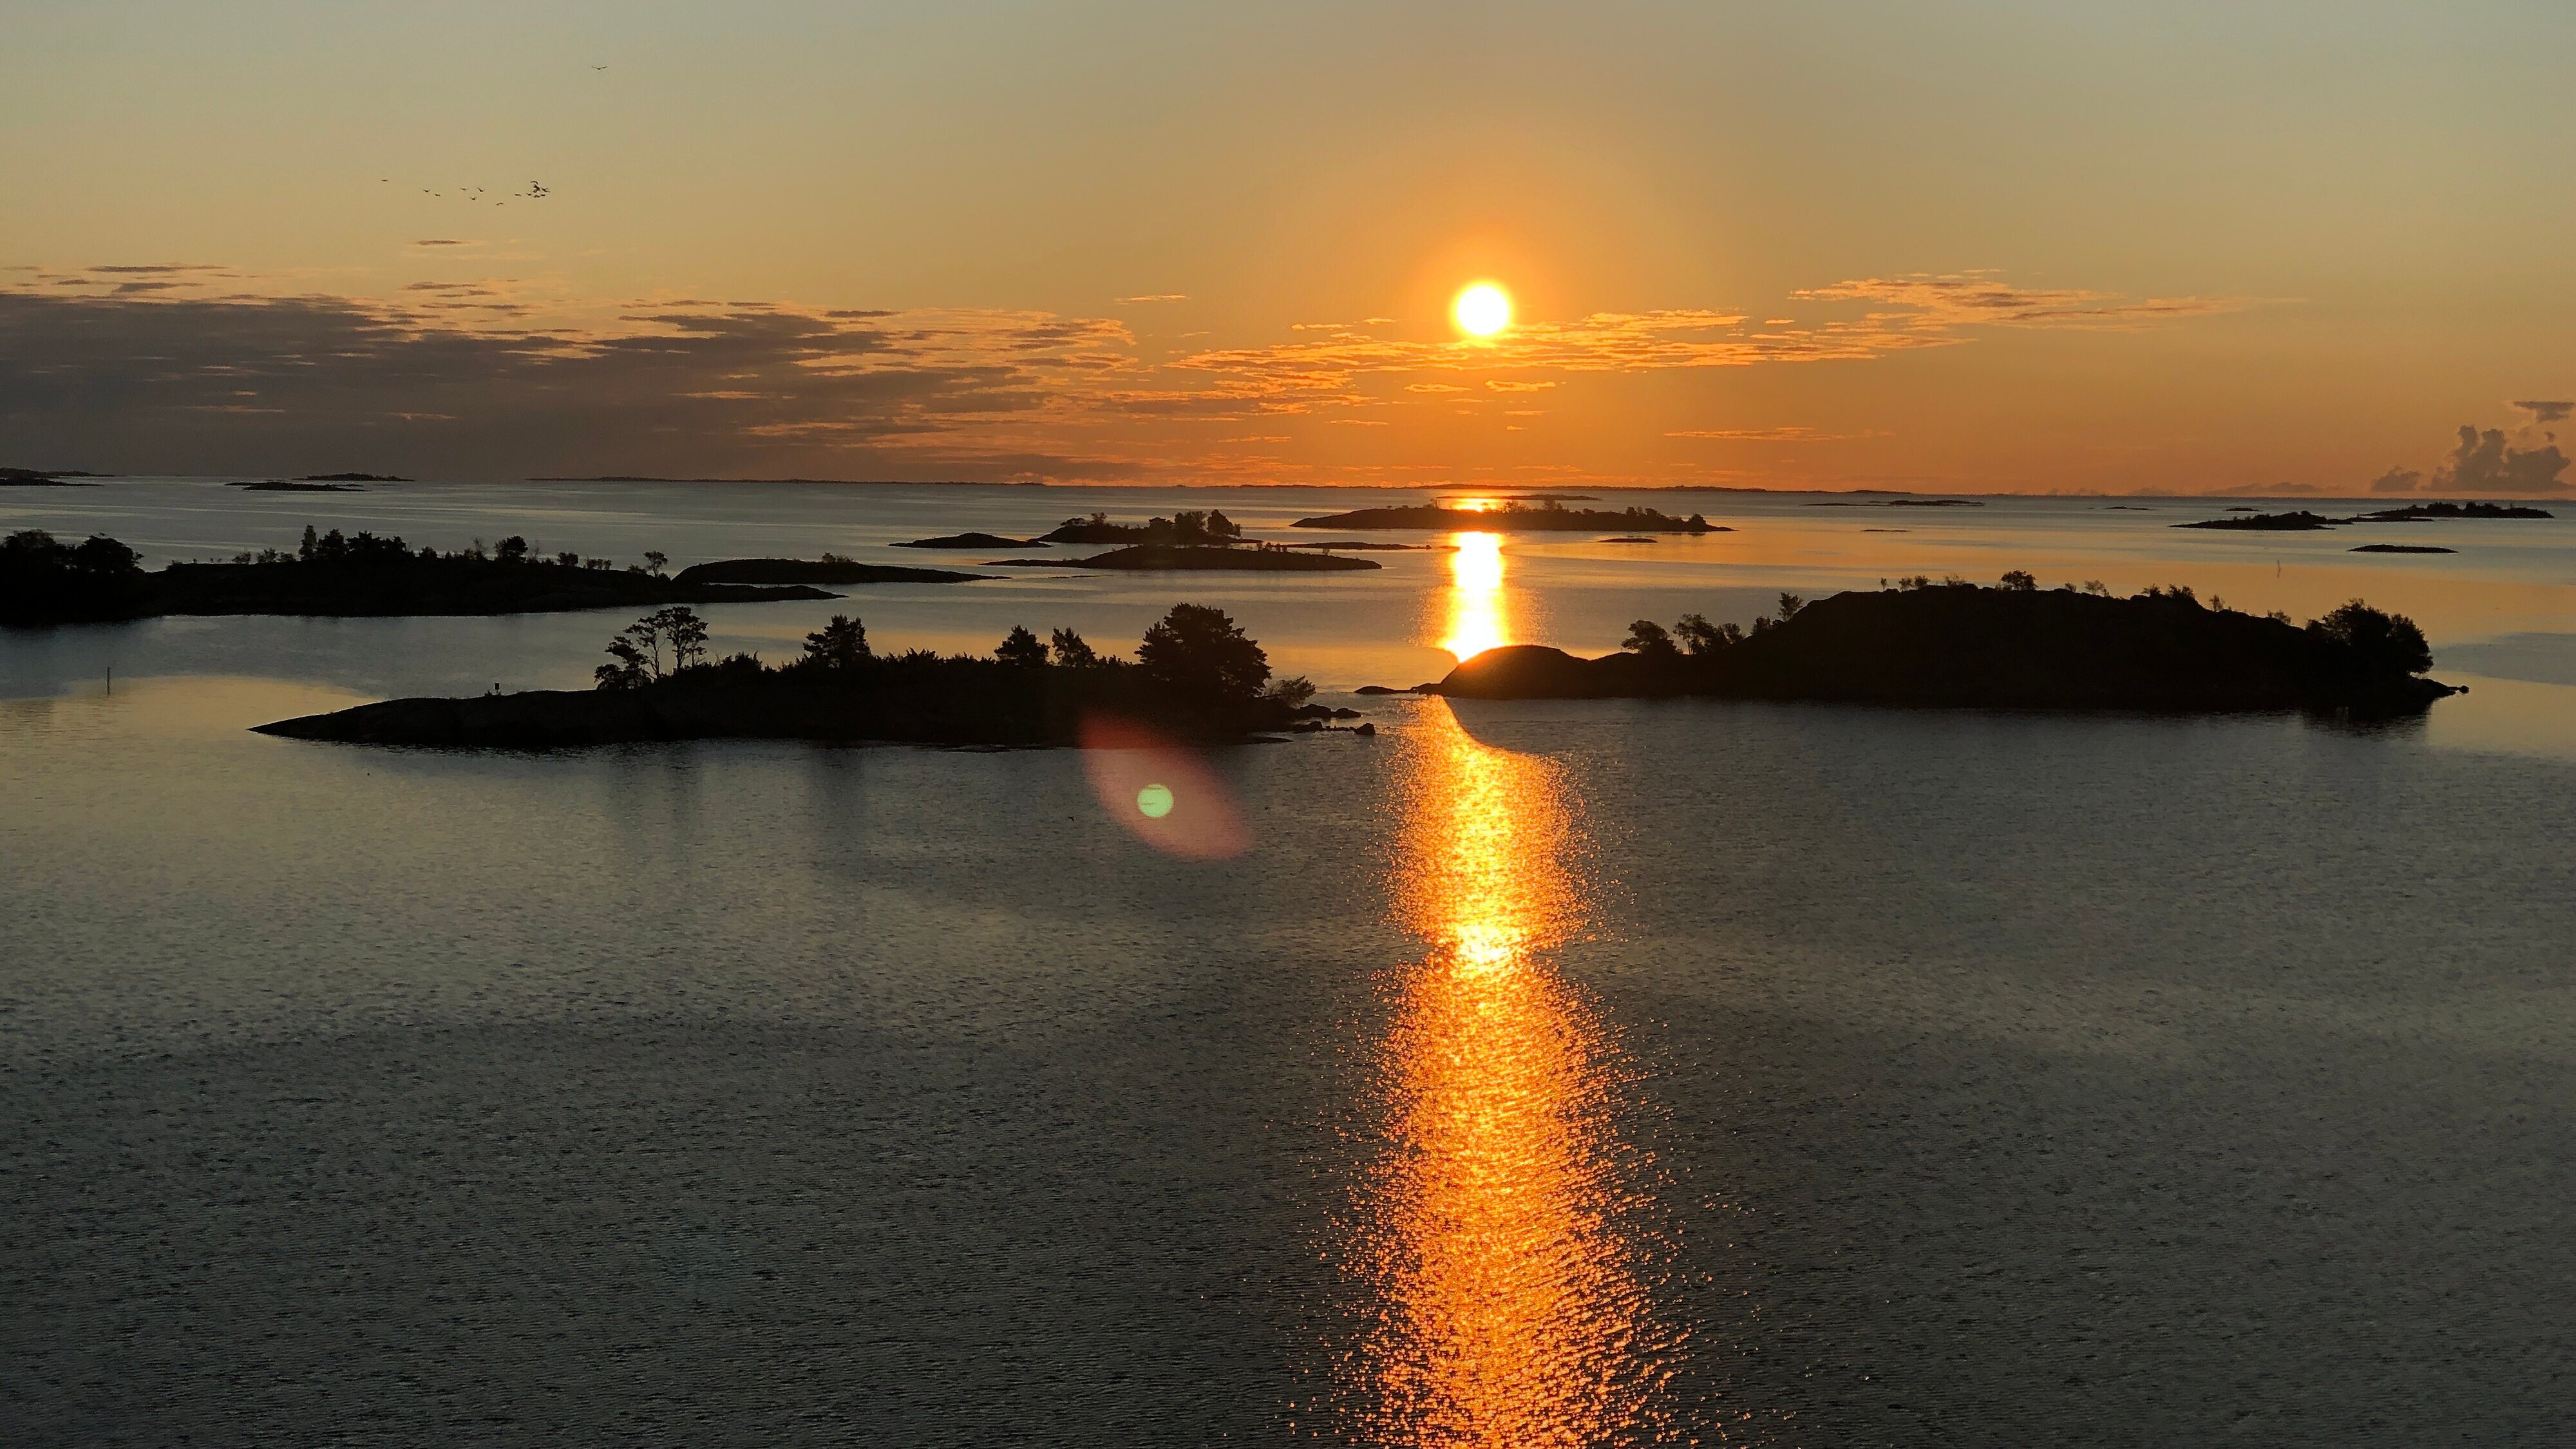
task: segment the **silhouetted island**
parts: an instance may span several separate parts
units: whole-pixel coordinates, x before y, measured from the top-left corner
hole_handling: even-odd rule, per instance
[[[1265,653],[1219,609],[1179,604],[1147,632],[1133,661],[1099,655],[1072,630],[1056,630],[1050,643],[1018,627],[987,657],[873,653],[860,620],[839,617],[807,638],[802,658],[772,667],[749,655],[705,662],[706,623],[684,608],[665,609],[638,621],[612,641],[596,688],[449,699],[401,699],[259,726],[260,732],[294,738],[385,745],[528,749],[681,739],[764,738],[982,746],[1050,746],[1076,743],[1085,720],[1105,716],[1149,726],[1176,741],[1225,742],[1332,718],[1334,712],[1309,704],[1314,688],[1303,679],[1273,679]]]
[[[2332,519],[2304,509],[2294,512],[2275,514],[2252,513],[2240,516],[2186,522],[2169,525],[2176,528],[2234,531],[2315,531],[2339,526],[2344,520]]]
[[[326,616],[477,615],[699,603],[829,599],[839,596],[813,588],[750,588],[683,582],[662,576],[660,555],[647,554],[647,564],[618,569],[609,560],[564,554],[538,559],[523,538],[506,538],[488,554],[479,546],[443,554],[363,532],[345,538],[338,530],[319,535],[308,526],[298,550],[238,554],[230,563],[174,563],[157,572],[145,572],[135,551],[113,538],[97,536],[67,545],[41,530],[25,530],[0,539],[0,624],[20,625],[128,619],[162,615],[276,614]]]
[[[1750,631],[1688,615],[1673,630],[1638,620],[1622,653],[1589,660],[1542,646],[1510,646],[1480,653],[1422,692],[1485,699],[1695,696],[1937,707],[2215,712],[2301,709],[2379,715],[2419,712],[2455,690],[2420,676],[2432,663],[2422,635],[2413,622],[2354,601],[2307,625],[2202,605],[2187,588],[2155,589],[2128,599],[2064,589],[2041,592],[2018,570],[1996,589],[1916,579],[1895,590],[1843,593],[1810,605],[1783,594],[1779,620],[1757,619]]]
[[[2439,546],[2379,543],[2357,546],[2347,551],[2355,553],[2392,554],[2454,554],[2458,550]]]
[[[2534,507],[2473,501],[2465,503],[2439,502],[2412,505],[2357,515],[2348,521],[2355,523],[2399,522],[2444,519],[2502,520],[2507,519],[2551,519],[2555,516],[2548,511]]]
[[[1249,547],[1193,546],[1144,544],[1081,558],[997,560],[992,566],[1031,567],[1065,567],[1125,571],[1247,571],[1314,572],[1380,569],[1378,562],[1267,544]]]
[[[865,564],[842,556],[827,554],[817,560],[768,558],[725,560],[690,566],[677,575],[675,582],[683,587],[717,584],[779,584],[840,585],[895,582],[954,583],[988,579],[989,575],[905,566]]]
[[[329,474],[303,475],[296,481],[312,483],[405,483],[413,480],[399,475],[380,475],[361,472],[342,472]]]
[[[273,479],[261,481],[241,481],[228,483],[224,486],[251,491],[299,492],[306,493],[344,493],[368,491],[354,483],[338,481],[283,480]]]
[[[59,487],[92,486],[67,481],[71,478],[89,475],[49,472],[11,467],[0,467],[0,487]]]
[[[1069,519],[1039,538],[1039,543],[1204,545],[1225,546],[1241,540],[1241,528],[1219,511],[1181,511],[1171,518],[1154,517],[1141,524],[1113,523],[1104,511]]]
[[[2344,518],[2330,518],[2305,510],[2276,514],[2254,514],[2245,517],[2204,520],[2171,525],[2180,528],[2263,531],[2309,531],[2353,524],[2385,523],[2457,519],[2499,520],[2508,519],[2551,519],[2555,515],[2539,508],[2474,501],[2466,503],[2436,502],[2375,511]]]
[[[1417,529],[1495,532],[1582,532],[1675,533],[1696,534],[1733,531],[1727,527],[1712,525],[1696,512],[1686,519],[1674,518],[1657,510],[1633,507],[1620,511],[1567,509],[1550,502],[1527,508],[1516,501],[1501,508],[1481,511],[1449,508],[1434,504],[1372,508],[1297,520],[1293,526],[1304,528],[1343,528],[1357,530]]]
[[[958,534],[896,543],[888,546],[924,549],[948,549],[953,550],[1051,546],[1042,541],[1014,539],[985,532],[967,532]]]

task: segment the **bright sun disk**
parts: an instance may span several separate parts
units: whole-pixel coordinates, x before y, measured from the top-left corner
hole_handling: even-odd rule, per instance
[[[1462,333],[1479,338],[1494,336],[1506,328],[1512,320],[1512,301],[1501,287],[1491,283],[1477,283],[1461,291],[1453,302],[1452,311],[1453,322]]]

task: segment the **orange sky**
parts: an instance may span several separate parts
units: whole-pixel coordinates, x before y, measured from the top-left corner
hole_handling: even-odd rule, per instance
[[[2563,483],[2552,436],[2576,381],[2567,343],[2568,91],[2556,75],[2576,23],[2560,6],[2159,6],[1970,5],[1313,7],[755,5],[751,6],[10,5],[0,145],[12,200],[0,228],[0,462],[198,472],[364,469],[485,478],[561,472],[1207,482],[1696,484],[1986,490],[2536,490]],[[1488,277],[1514,293],[1519,320],[1491,344],[1461,342],[1446,315],[1458,287]]]

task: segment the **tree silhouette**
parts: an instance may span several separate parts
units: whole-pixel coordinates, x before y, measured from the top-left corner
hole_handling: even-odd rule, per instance
[[[2308,622],[2306,629],[2347,644],[2372,663],[2417,675],[2431,668],[2432,658],[2422,631],[2408,616],[2385,613],[2356,598],[2337,608],[2322,619]]]
[[[1072,668],[1088,668],[1096,666],[1102,661],[1090,645],[1073,629],[1061,627],[1052,632],[1051,645],[1054,663],[1059,667]]]
[[[594,670],[598,687],[606,689],[632,689],[659,682],[703,662],[708,629],[705,621],[685,606],[670,606],[636,620],[605,646],[613,661]],[[665,668],[665,648],[670,662]]]
[[[995,657],[1005,664],[1032,668],[1045,665],[1048,661],[1048,646],[1024,626],[1014,626],[1001,644],[994,651]]]
[[[1219,699],[1249,700],[1271,675],[1266,654],[1221,609],[1180,603],[1145,633],[1137,659],[1151,675],[1186,691]]]
[[[1662,626],[1650,620],[1639,619],[1633,622],[1629,634],[1622,642],[1622,648],[1649,659],[1666,660],[1677,658],[1679,653],[1670,635]]]
[[[869,661],[871,655],[863,623],[859,620],[836,614],[822,630],[806,635],[804,659],[820,667],[831,669],[852,669]]]

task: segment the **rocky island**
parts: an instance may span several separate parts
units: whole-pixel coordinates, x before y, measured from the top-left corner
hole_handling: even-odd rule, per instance
[[[2442,520],[2552,519],[2555,515],[2539,508],[2474,501],[2466,503],[2436,502],[2375,511],[2344,518],[2327,517],[2308,510],[2271,514],[2247,512],[2247,516],[2204,520],[2175,524],[2175,528],[2245,531],[2312,531],[2347,525]]]
[[[2000,588],[1916,579],[1895,590],[1843,593],[1809,605],[1783,594],[1778,618],[1757,619],[1750,631],[1690,614],[1671,629],[1640,620],[1620,653],[1590,660],[1541,646],[1508,646],[1476,655],[1421,692],[1481,699],[1675,697],[1817,701],[1897,706],[2169,712],[2312,710],[2381,716],[2420,712],[2454,689],[2422,677],[2432,662],[2421,631],[2409,620],[2354,601],[2300,628],[2282,616],[2258,616],[2202,604],[2188,588],[2154,589],[2127,599],[2067,588],[2042,592],[2018,570]]]
[[[1042,541],[1014,539],[989,533],[969,531],[965,533],[900,542],[888,546],[905,548],[951,550],[1045,547],[1051,546]]]
[[[1296,520],[1294,527],[1366,530],[1412,529],[1496,532],[1601,532],[1695,534],[1733,531],[1725,526],[1711,525],[1697,512],[1683,520],[1652,509],[1632,507],[1621,511],[1568,509],[1551,500],[1532,508],[1514,500],[1500,508],[1483,510],[1458,509],[1432,504],[1373,508]]]
[[[1098,654],[1073,630],[1057,629],[1049,641],[1016,627],[989,656],[941,656],[922,649],[884,656],[871,651],[862,622],[840,616],[806,639],[802,657],[773,667],[748,654],[706,662],[704,621],[685,608],[665,609],[638,621],[611,642],[595,688],[448,699],[401,699],[259,726],[259,732],[294,738],[380,745],[529,749],[685,739],[762,738],[1001,747],[1061,746],[1076,743],[1086,722],[1108,717],[1145,726],[1173,740],[1218,743],[1320,724],[1331,712],[1309,703],[1314,688],[1301,678],[1274,679],[1264,651],[1218,609],[1180,604],[1146,632],[1134,661]]]
[[[993,566],[1030,567],[1063,567],[1123,571],[1201,571],[1321,572],[1380,569],[1378,562],[1297,549],[1285,545],[1263,544],[1240,547],[1201,545],[1140,544],[1082,558],[998,560]]]
[[[326,616],[477,615],[700,603],[827,599],[839,596],[812,588],[753,588],[665,578],[660,554],[621,570],[605,559],[562,554],[538,559],[523,538],[506,538],[488,554],[481,546],[445,553],[362,532],[345,538],[338,530],[319,535],[309,526],[298,551],[267,550],[221,563],[180,562],[147,573],[135,551],[113,538],[96,535],[74,546],[37,529],[0,538],[0,624],[21,625],[120,620],[165,615],[273,614]]]
[[[816,560],[769,558],[726,560],[691,566],[681,571],[674,582],[683,588],[717,584],[746,585],[844,585],[897,582],[936,583],[972,582],[992,577],[980,574],[906,566],[866,564],[828,552]]]

